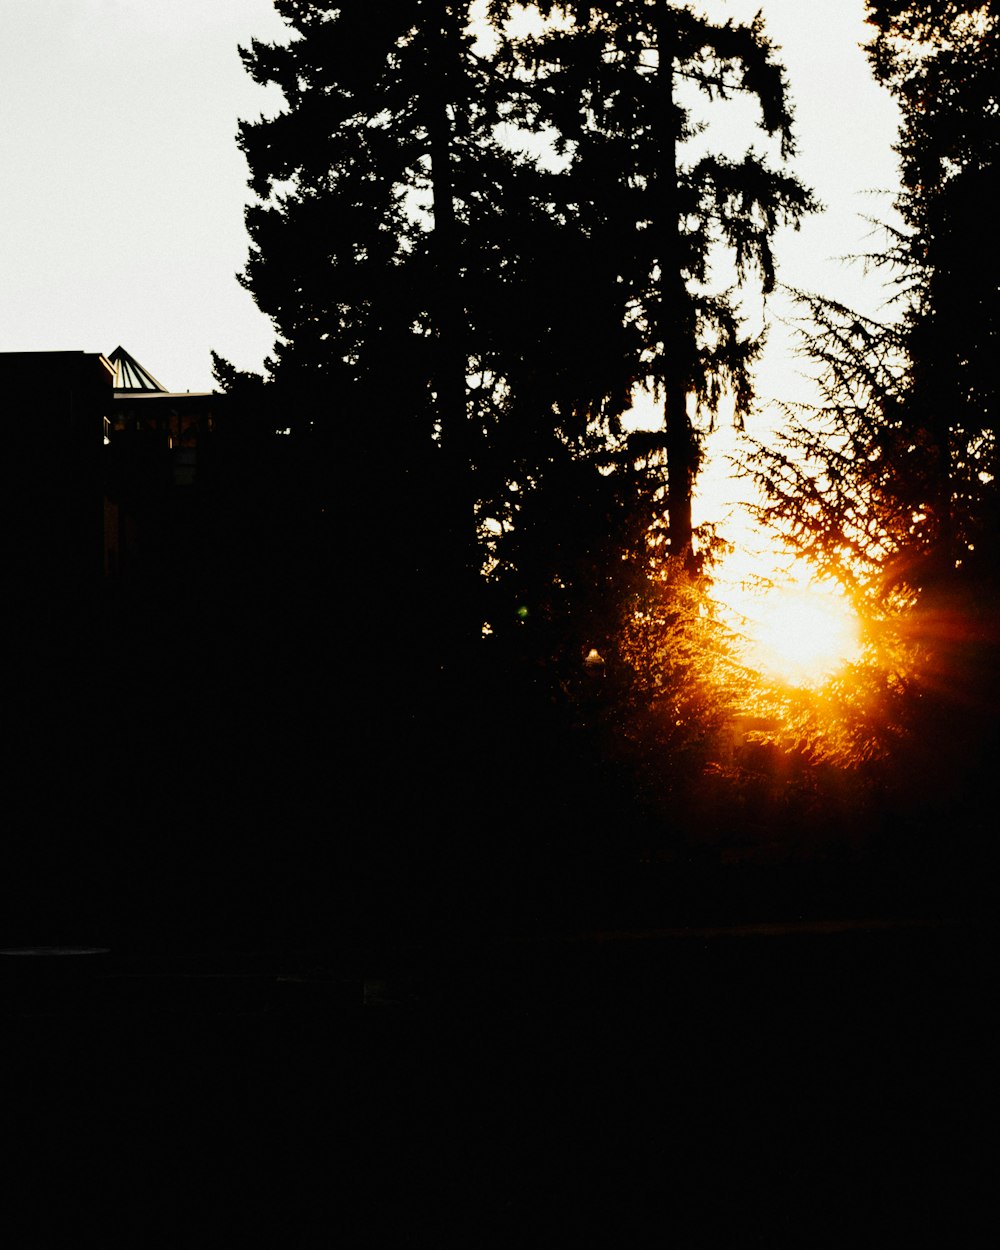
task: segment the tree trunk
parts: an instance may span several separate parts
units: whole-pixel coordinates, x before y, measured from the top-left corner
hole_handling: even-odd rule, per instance
[[[661,161],[658,173],[658,228],[661,241],[659,282],[665,355],[664,385],[670,551],[690,568],[694,565],[692,510],[692,492],[696,459],[694,436],[687,409],[694,352],[694,333],[691,304],[681,270],[680,208],[678,191],[677,112],[674,103],[674,70],[675,40],[668,3],[660,0],[658,36],[659,76],[663,102],[661,117]]]
[[[455,88],[461,71],[457,24],[451,5],[443,4],[441,24],[432,34],[429,60],[431,69],[427,122],[430,144],[432,205],[434,222],[433,245],[435,289],[433,303],[436,337],[434,386],[440,431],[442,469],[439,496],[434,505],[438,511],[442,585],[438,588],[439,612],[447,603],[450,625],[444,627],[452,637],[452,647],[477,635],[482,623],[477,617],[479,587],[472,438],[467,402],[467,358],[459,244],[453,177],[452,147],[454,123],[448,107],[460,98]]]

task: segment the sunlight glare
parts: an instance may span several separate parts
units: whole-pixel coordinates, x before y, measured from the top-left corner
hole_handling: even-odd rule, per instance
[[[830,590],[813,585],[771,590],[746,607],[749,660],[769,675],[794,685],[807,686],[820,684],[845,665],[859,659],[861,651],[860,627],[857,618],[843,597]]]

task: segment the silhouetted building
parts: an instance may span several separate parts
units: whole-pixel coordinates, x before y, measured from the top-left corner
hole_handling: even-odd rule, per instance
[[[209,439],[221,397],[212,393],[170,392],[120,346],[108,356],[78,351],[0,353],[0,398],[8,463],[6,497],[11,502],[7,585],[15,600],[35,615],[45,614],[48,601],[91,593],[104,577],[116,578],[184,543],[196,527],[199,496],[205,481]]]
[[[5,575],[15,602],[33,611],[44,611],[45,602],[81,591],[100,579],[102,543],[102,437],[113,409],[114,368],[104,355],[79,351],[0,353],[0,400],[4,413],[4,438],[8,469],[5,493],[12,506],[11,543]]]
[[[210,437],[221,396],[210,392],[170,392],[120,345],[108,357],[114,372],[113,397],[105,437],[107,470],[105,481],[104,567],[107,576],[121,576],[143,561],[159,560],[178,544],[183,545],[197,522],[199,498],[207,475]]]

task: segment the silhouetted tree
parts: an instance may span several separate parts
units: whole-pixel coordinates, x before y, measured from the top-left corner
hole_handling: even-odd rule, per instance
[[[532,47],[533,83],[506,76],[528,53],[522,44],[494,64],[474,51],[467,6],[408,0],[383,7],[377,24],[358,9],[287,0],[277,6],[298,36],[286,47],[254,43],[244,58],[256,81],[280,85],[289,107],[275,118],[241,125],[241,139],[261,202],[247,212],[253,247],[244,281],[280,333],[269,373],[282,387],[285,427],[337,426],[336,443],[357,464],[380,467],[381,486],[351,503],[382,541],[387,497],[424,525],[429,548],[462,550],[459,562],[478,574],[477,524],[504,524],[513,508],[527,528],[526,492],[552,462],[579,460],[581,442],[605,456],[624,450],[615,424],[641,382],[661,391],[671,413],[662,440],[673,485],[668,494],[675,554],[691,555],[690,488],[697,465],[697,437],[686,412],[689,393],[714,412],[725,386],[735,389],[739,414],[750,400],[749,365],[759,344],[741,337],[737,305],[730,292],[705,294],[714,243],[728,248],[740,279],[756,267],[767,290],[774,279],[771,241],[778,223],[795,220],[811,203],[801,186],[749,152],[741,161],[707,155],[682,168],[676,148],[696,130],[689,109],[679,102],[678,81],[690,81],[710,95],[751,94],[760,105],[762,129],[792,151],[784,79],[760,25],[714,27],[677,6],[659,2],[601,14],[590,5],[541,6],[573,18],[573,26]],[[496,145],[496,121],[553,129],[569,167],[554,175]],[[383,448],[392,448],[399,482],[387,470]],[[496,4],[496,22],[512,6]]]
[[[685,163],[681,148],[700,131],[692,108],[698,91],[711,100],[747,95],[758,104],[761,130],[778,141],[781,161],[793,154],[791,120],[784,77],[759,18],[749,25],[712,24],[683,5],[653,0],[632,5],[570,2],[532,6],[555,22],[543,35],[512,42],[505,55],[522,82],[518,112],[524,123],[549,136],[565,163],[565,200],[579,229],[599,238],[614,276],[617,313],[634,338],[626,394],[643,384],[662,398],[666,414],[660,443],[666,458],[670,551],[685,563],[693,561],[691,495],[699,460],[699,438],[688,413],[689,397],[714,416],[725,389],[735,393],[738,420],[747,411],[752,393],[750,370],[761,341],[744,335],[735,291],[712,289],[712,272],[724,252],[739,284],[756,270],[766,294],[774,282],[773,238],[779,224],[794,223],[814,204],[802,185],[751,150],[735,160],[730,154],[704,153]],[[613,366],[606,376],[609,396],[621,382]],[[620,353],[620,337],[606,346]]]
[[[938,0],[893,3],[873,0],[868,9],[875,35],[868,49],[875,75],[893,94],[902,111],[899,141],[901,188],[896,204],[904,223],[873,261],[884,266],[896,288],[896,318],[881,323],[816,295],[802,295],[804,351],[819,364],[820,401],[792,412],[775,446],[756,449],[755,471],[767,499],[761,511],[819,568],[850,588],[868,620],[875,661],[864,680],[844,683],[844,702],[855,719],[869,722],[868,740],[882,736],[903,780],[901,791],[925,806],[920,821],[970,824],[984,793],[984,763],[996,750],[998,501],[996,353],[1000,292],[997,240],[982,216],[1000,145],[1000,111],[997,106],[1000,30],[993,6]]]
[[[1000,61],[1000,30],[989,6],[928,0],[922,3],[871,3],[868,14],[877,31],[869,51],[876,77],[890,89],[901,108],[899,210],[904,224],[874,261],[891,268],[899,315],[892,323],[880,323],[817,296],[803,296],[805,348],[822,366],[822,400],[792,421],[778,445],[761,455],[762,481],[772,497],[768,512],[819,565],[857,587],[888,594],[904,582],[913,589],[992,577],[996,569],[998,502],[996,351],[1000,313],[1000,254],[995,232],[984,227],[982,212],[1000,144],[996,83]]]
[[[393,599],[409,603],[408,635],[439,653],[478,640],[487,611],[481,601],[483,560],[515,494],[567,453],[566,441],[583,433],[599,390],[588,361],[625,334],[611,272],[598,245],[576,236],[560,200],[562,182],[495,140],[508,89],[487,56],[477,51],[467,5],[403,0],[381,7],[377,22],[361,7],[285,1],[277,6],[297,36],[286,46],[255,43],[243,56],[255,80],[280,86],[288,107],[274,118],[242,123],[240,137],[260,201],[247,211],[253,248],[243,281],[275,325],[278,336],[268,373],[276,426],[309,443],[330,466],[330,493],[321,502],[351,525],[351,549],[342,553],[370,641],[386,618],[387,577]],[[219,380],[235,383],[225,362],[219,362]],[[620,351],[617,372],[628,367]]]
[[[472,339],[468,309],[475,303],[481,217],[493,212],[491,192],[506,157],[492,140],[485,109],[483,76],[468,27],[468,5],[401,0],[380,7],[376,18],[368,6],[277,0],[293,36],[287,45],[254,42],[242,55],[255,81],[279,86],[288,106],[274,117],[241,123],[240,138],[259,200],[246,213],[252,248],[243,282],[274,323],[278,338],[267,368],[276,428],[287,429],[328,467],[329,489],[322,502],[342,523],[340,569],[357,618],[357,642],[375,653],[391,639],[402,642],[401,616],[409,640],[476,635],[479,558],[475,523],[477,438],[467,393]]]
[[[571,26],[542,39],[535,64],[526,45],[505,43],[496,31],[510,5],[492,6],[496,51],[469,26],[471,4],[397,0],[378,8],[276,0],[294,35],[287,45],[254,44],[243,55],[254,80],[281,88],[287,107],[275,117],[241,124],[240,138],[258,200],[247,212],[252,247],[244,281],[278,332],[275,350],[260,385],[219,361],[219,377],[281,431],[282,458],[309,469],[306,505],[336,518],[320,528],[330,542],[320,576],[335,578],[341,601],[330,626],[345,671],[335,694],[348,705],[365,776],[383,776],[374,755],[394,746],[392,725],[406,724],[404,769],[393,796],[382,788],[372,803],[428,802],[463,776],[464,797],[498,778],[497,756],[517,742],[546,743],[541,720],[513,694],[501,715],[438,702],[440,669],[454,668],[463,648],[498,657],[502,688],[515,657],[545,672],[539,703],[549,707],[584,674],[583,657],[595,645],[615,668],[609,646],[650,586],[650,526],[662,512],[663,458],[669,475],[670,551],[679,565],[692,564],[691,493],[699,439],[688,416],[689,396],[714,414],[727,387],[745,410],[758,342],[743,335],[736,294],[708,288],[717,244],[739,281],[757,271],[767,291],[773,282],[772,236],[812,205],[802,185],[756,156],[701,156],[685,166],[679,148],[697,129],[680,83],[711,96],[749,95],[784,159],[792,150],[784,80],[760,25],[714,27],[675,5],[600,6],[564,5]],[[621,418],[643,384],[665,398],[667,425],[641,447],[622,432]],[[567,746],[561,768],[548,769],[553,804],[579,760]],[[555,151],[540,154],[531,131],[550,132]],[[484,621],[494,630],[494,646],[482,643]]]
[[[983,220],[1000,153],[1000,117],[997,85],[1000,74],[1000,25],[993,5],[952,0],[919,0],[908,3],[874,1],[868,11],[877,33],[869,51],[876,77],[893,93],[903,115],[898,146],[902,188],[897,204],[906,228],[891,255],[901,265],[907,287],[905,341],[911,362],[908,402],[912,425],[927,436],[933,458],[933,481],[928,488],[925,527],[932,529],[937,568],[943,572],[961,568],[978,576],[995,572],[998,539],[997,354],[1000,341],[1000,242]]]

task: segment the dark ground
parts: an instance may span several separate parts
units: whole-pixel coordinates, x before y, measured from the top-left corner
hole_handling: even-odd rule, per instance
[[[295,1245],[644,1244],[649,1237],[683,1246],[984,1244],[993,1064],[987,1062],[986,1017],[992,968],[985,929],[874,924],[689,930],[490,945],[474,951],[424,949],[405,977],[365,978],[343,951],[141,958],[124,951],[0,955],[5,1127],[16,1165],[8,1173],[8,1231],[17,1204],[28,1222],[11,1244],[78,1245],[84,1231],[126,1244],[263,1242]]]
[[[821,1246],[984,1243],[993,1080],[987,1049],[994,929],[987,876],[954,856],[876,852],[756,858],[744,847],[680,845],[654,858],[608,853],[607,809],[535,779],[514,796],[483,796],[468,778],[440,794],[433,749],[411,730],[405,765],[382,755],[376,716],[348,716],[328,674],[268,653],[266,636],[236,642],[224,658],[187,619],[168,629],[116,609],[112,650],[95,648],[90,664],[58,628],[11,673],[0,1009],[5,1137],[10,1148],[5,1225],[10,1245],[146,1244],[534,1245]]]

